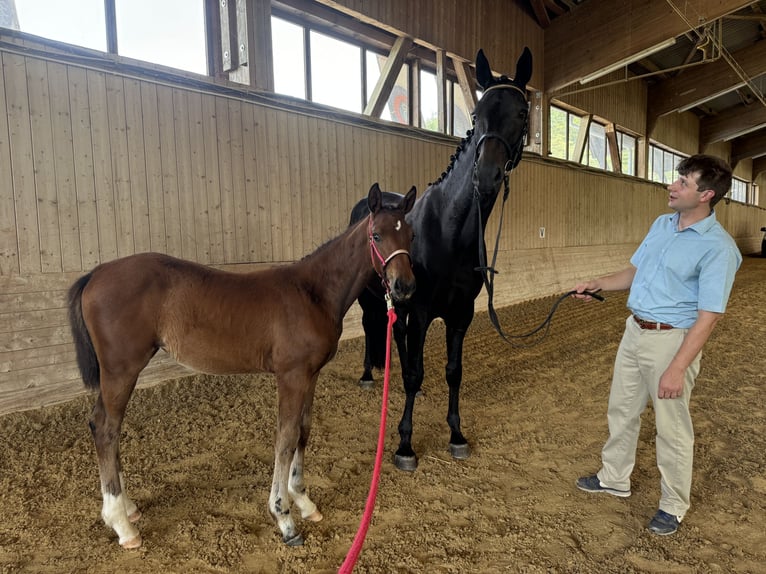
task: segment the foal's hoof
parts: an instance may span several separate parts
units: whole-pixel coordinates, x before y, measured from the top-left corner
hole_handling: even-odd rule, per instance
[[[400,470],[410,472],[414,472],[417,468],[418,464],[418,460],[417,456],[403,456],[395,453],[394,458],[394,463],[396,467]]]
[[[142,517],[142,513],[138,510],[137,510],[128,517],[129,521],[129,522],[134,523],[138,522],[141,518]]]
[[[310,516],[302,517],[306,520],[312,522],[318,522],[322,520],[323,519],[323,515],[317,509],[316,511],[309,515]]]
[[[374,387],[376,382],[372,379],[360,379],[359,382],[359,386],[364,389],[370,389]]]
[[[297,546],[301,546],[304,544],[304,540],[301,534],[299,533],[291,538],[287,539],[288,538],[283,538],[283,542],[287,545],[293,547]]]
[[[124,549],[136,549],[142,546],[142,539],[140,535],[139,535],[121,544]]]
[[[449,447],[450,451],[452,457],[459,460],[464,460],[470,458],[470,448],[467,443],[461,444],[454,444],[450,443]]]

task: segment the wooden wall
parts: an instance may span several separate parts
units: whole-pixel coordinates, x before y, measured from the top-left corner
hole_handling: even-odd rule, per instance
[[[65,295],[72,281],[99,263],[136,252],[155,250],[233,270],[296,260],[345,228],[350,207],[378,180],[384,189],[404,191],[415,183],[421,191],[446,168],[457,141],[302,104],[286,98],[229,92],[216,83],[188,82],[154,70],[117,70],[105,64],[41,53],[0,34],[0,156],[0,413],[55,403],[82,393],[66,318]],[[665,190],[655,184],[527,154],[512,176],[500,246],[495,304],[500,306],[568,290],[578,279],[621,269],[655,216],[665,210]],[[746,253],[759,250],[763,210],[733,204],[721,207],[721,218]],[[185,373],[165,357],[158,356],[142,376],[140,384],[147,386]],[[359,313],[355,306],[347,318],[344,336],[360,336]],[[492,246],[500,212],[499,204],[490,220],[486,241]],[[485,308],[483,294],[476,310]]]

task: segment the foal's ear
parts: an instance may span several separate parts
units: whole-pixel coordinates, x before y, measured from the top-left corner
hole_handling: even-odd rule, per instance
[[[476,58],[476,70],[477,82],[482,89],[485,90],[493,83],[494,79],[487,59],[482,49],[479,49]]]
[[[369,191],[368,196],[368,207],[371,213],[377,213],[381,209],[382,205],[382,193],[377,182],[372,185]]]
[[[524,89],[527,83],[531,78],[532,72],[532,65],[533,61],[531,52],[528,47],[525,47],[517,62],[516,71],[514,78],[513,83]]]
[[[416,198],[416,187],[412,186],[408,193],[401,200],[400,204],[405,214],[410,212],[414,205]]]

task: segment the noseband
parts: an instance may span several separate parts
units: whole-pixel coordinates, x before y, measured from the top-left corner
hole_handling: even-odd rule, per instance
[[[410,254],[407,250],[401,249],[396,250],[384,258],[374,241],[372,230],[372,215],[370,213],[368,227],[368,238],[370,246],[370,251],[373,268],[379,276],[384,287],[387,295],[390,293],[390,286],[385,275],[385,269],[392,259],[398,255],[407,255],[412,266],[412,259]],[[382,269],[379,271],[375,268],[376,258]]]

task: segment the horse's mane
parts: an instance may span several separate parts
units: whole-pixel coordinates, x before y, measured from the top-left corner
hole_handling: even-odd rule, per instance
[[[429,188],[442,182],[452,171],[456,162],[471,140],[474,133],[475,121],[475,109],[472,115],[472,126],[466,133],[459,143],[454,154],[450,155],[450,162],[447,167],[435,181],[427,184]],[[496,79],[491,85],[484,89],[484,93],[491,87],[499,85],[512,85],[513,81],[504,75]]]

